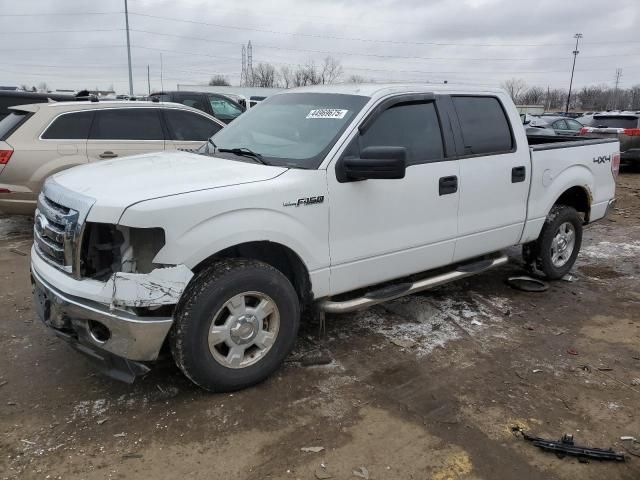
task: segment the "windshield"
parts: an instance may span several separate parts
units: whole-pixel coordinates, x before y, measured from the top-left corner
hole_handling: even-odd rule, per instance
[[[218,149],[235,149],[244,148],[261,155],[267,164],[287,166],[297,168],[317,168],[338,137],[367,102],[369,97],[353,95],[318,93],[286,93],[270,97],[254,108],[250,109],[211,138]]]

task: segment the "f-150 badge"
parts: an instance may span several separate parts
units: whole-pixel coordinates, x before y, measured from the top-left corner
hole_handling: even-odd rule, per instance
[[[324,202],[324,196],[316,196],[312,197],[299,198],[295,201],[291,202],[284,202],[283,205],[284,207],[295,206],[295,207],[312,205],[315,204],[319,204]]]

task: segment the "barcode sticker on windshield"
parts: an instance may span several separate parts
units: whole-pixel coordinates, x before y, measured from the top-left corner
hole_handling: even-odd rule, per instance
[[[343,109],[316,109],[310,111],[306,117],[308,119],[316,119],[320,118],[335,119],[340,119],[344,118],[348,111]]]

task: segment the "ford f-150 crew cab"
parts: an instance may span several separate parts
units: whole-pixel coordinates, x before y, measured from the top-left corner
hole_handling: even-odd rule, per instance
[[[45,324],[97,362],[112,376],[129,381],[146,371],[165,345],[184,374],[199,386],[212,391],[230,391],[257,383],[275,371],[294,346],[302,311],[344,313],[478,273],[508,261],[502,249],[521,243],[526,262],[554,280],[569,272],[581,247],[582,226],[604,217],[613,203],[619,158],[619,140],[551,137],[527,138],[514,104],[502,90],[484,90],[446,85],[345,85],[296,89],[271,96],[212,137],[199,153],[161,152],[77,167],[49,178],[38,200],[31,263],[35,303]]]

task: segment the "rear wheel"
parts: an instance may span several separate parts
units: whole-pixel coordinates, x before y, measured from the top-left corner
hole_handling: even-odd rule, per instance
[[[231,391],[251,386],[264,380],[276,370],[293,347],[297,334],[300,314],[299,303],[295,290],[287,278],[275,268],[258,261],[240,259],[222,260],[199,273],[184,293],[176,312],[176,318],[170,339],[172,353],[176,363],[186,376],[202,388],[212,391]]]
[[[569,272],[574,264],[581,246],[582,234],[582,219],[576,210],[572,207],[561,205],[556,205],[551,210],[546,220],[540,235],[536,241],[523,246],[523,255],[525,262],[535,267],[544,273],[546,277],[552,280],[561,278]]]

